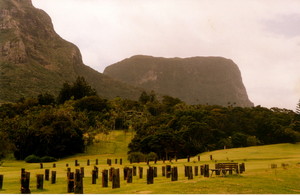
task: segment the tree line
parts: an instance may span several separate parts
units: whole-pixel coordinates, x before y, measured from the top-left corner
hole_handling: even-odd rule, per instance
[[[132,130],[136,133],[129,146],[129,154],[134,155],[141,153],[149,155],[155,154],[159,158],[176,156],[179,158],[198,154],[205,151],[228,148],[289,142],[294,143],[300,141],[300,113],[285,109],[275,108],[270,109],[259,106],[248,108],[235,107],[231,106],[225,107],[214,105],[187,105],[179,99],[167,96],[158,99],[154,92],[143,92],[138,101],[119,98],[109,100],[99,97],[96,92],[81,76],[73,84],[65,83],[56,97],[46,92],[34,98],[20,99],[17,103],[1,104],[0,109],[0,159],[8,154],[13,153],[16,159],[23,159],[32,154],[40,157],[49,156],[59,158],[78,153],[84,152],[86,146],[92,144],[95,140],[95,136],[99,133],[108,133],[113,130]]]

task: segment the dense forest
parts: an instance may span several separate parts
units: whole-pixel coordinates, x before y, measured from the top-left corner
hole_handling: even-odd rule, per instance
[[[160,158],[192,156],[202,152],[219,149],[290,142],[291,143],[300,142],[300,103],[298,104],[296,112],[287,109],[273,108],[269,109],[260,106],[244,108],[236,107],[230,103],[225,107],[214,105],[188,105],[176,98],[164,95],[159,101],[154,92],[143,92],[138,101],[116,98],[109,101],[98,96],[96,91],[89,86],[83,77],[78,77],[73,84],[64,83],[57,98],[47,93],[41,94],[35,98],[20,99],[17,103],[9,103],[0,105],[0,159],[9,154],[13,153],[16,159],[24,159],[30,155],[42,156],[63,157],[77,153],[84,152],[86,146],[94,143],[94,136],[100,133],[108,133],[114,130],[128,130],[136,132],[135,137],[129,145],[130,153],[154,154]]]

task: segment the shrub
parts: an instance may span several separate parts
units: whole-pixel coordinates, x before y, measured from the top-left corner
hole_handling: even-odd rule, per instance
[[[27,163],[40,163],[41,162],[41,158],[35,155],[30,155],[26,157],[25,160]]]
[[[158,158],[157,154],[155,152],[151,152],[147,155],[147,159],[150,161],[153,161]]]
[[[131,160],[133,162],[141,162],[145,161],[145,155],[143,153],[139,152],[133,152],[128,155],[128,160]]]
[[[48,156],[45,156],[41,158],[41,162],[55,162],[58,160],[56,158]]]

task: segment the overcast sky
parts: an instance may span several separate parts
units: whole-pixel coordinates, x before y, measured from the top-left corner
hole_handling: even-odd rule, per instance
[[[107,66],[137,54],[141,54],[162,57],[220,56],[232,59],[240,68],[244,84],[247,90],[249,98],[256,105],[261,105],[265,107],[280,107],[294,110],[300,98],[300,0],[32,0],[35,7],[42,9],[48,13],[52,19],[56,32],[63,38],[77,45],[81,50],[84,63],[100,72]]]

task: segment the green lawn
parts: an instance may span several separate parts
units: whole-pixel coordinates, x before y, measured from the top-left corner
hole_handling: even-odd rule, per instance
[[[127,146],[134,134],[129,132],[118,131],[114,131],[109,135],[98,135],[98,142],[88,148],[86,154],[80,154],[60,160],[56,164],[56,168],[52,168],[52,163],[44,163],[44,168],[48,168],[57,171],[57,183],[53,185],[48,181],[44,182],[44,190],[39,192],[36,188],[36,174],[40,174],[44,173],[44,169],[39,169],[39,164],[30,164],[23,161],[5,160],[3,164],[0,168],[0,174],[4,174],[4,179],[3,190],[0,190],[0,194],[16,194],[20,193],[20,169],[24,168],[31,173],[31,180],[30,187],[33,194],[67,194],[66,164],[68,163],[73,172],[75,168],[73,160],[78,159],[80,166],[85,166],[84,193],[89,194],[146,194],[150,193],[157,194],[229,194],[300,194],[300,143],[296,144],[282,144],[253,147],[230,149],[208,152],[200,154],[201,159],[199,163],[197,157],[192,157],[189,164],[186,159],[177,160],[179,162],[165,163],[178,166],[179,172],[179,179],[175,182],[171,182],[171,180],[162,176],[161,166],[164,165],[160,160],[155,166],[152,162],[151,165],[158,167],[158,177],[154,179],[154,184],[147,186],[145,174],[147,167],[145,163],[135,164],[133,165],[144,167],[144,176],[142,180],[135,176],[132,184],[128,184],[123,179],[123,172],[122,168],[131,164],[126,160],[127,154]],[[202,176],[194,176],[194,180],[188,180],[184,175],[184,165],[195,165],[209,164],[210,168],[214,168],[215,161],[220,162],[234,161],[239,163],[244,162],[246,166],[246,172],[240,175],[235,175],[224,177],[215,177],[205,178]],[[114,168],[121,168],[121,188],[116,189],[112,189],[109,182],[109,188],[101,188],[101,174],[95,186],[92,183],[91,173],[95,163],[95,158],[99,159],[99,170],[110,168],[106,163],[107,158],[116,159],[114,158],[123,159],[123,165],[113,164]],[[271,169],[270,164],[278,164],[278,169]],[[282,162],[290,165],[285,169],[281,167]],[[91,166],[87,166],[87,159],[90,159]],[[214,160],[210,161],[210,155],[212,155]]]

